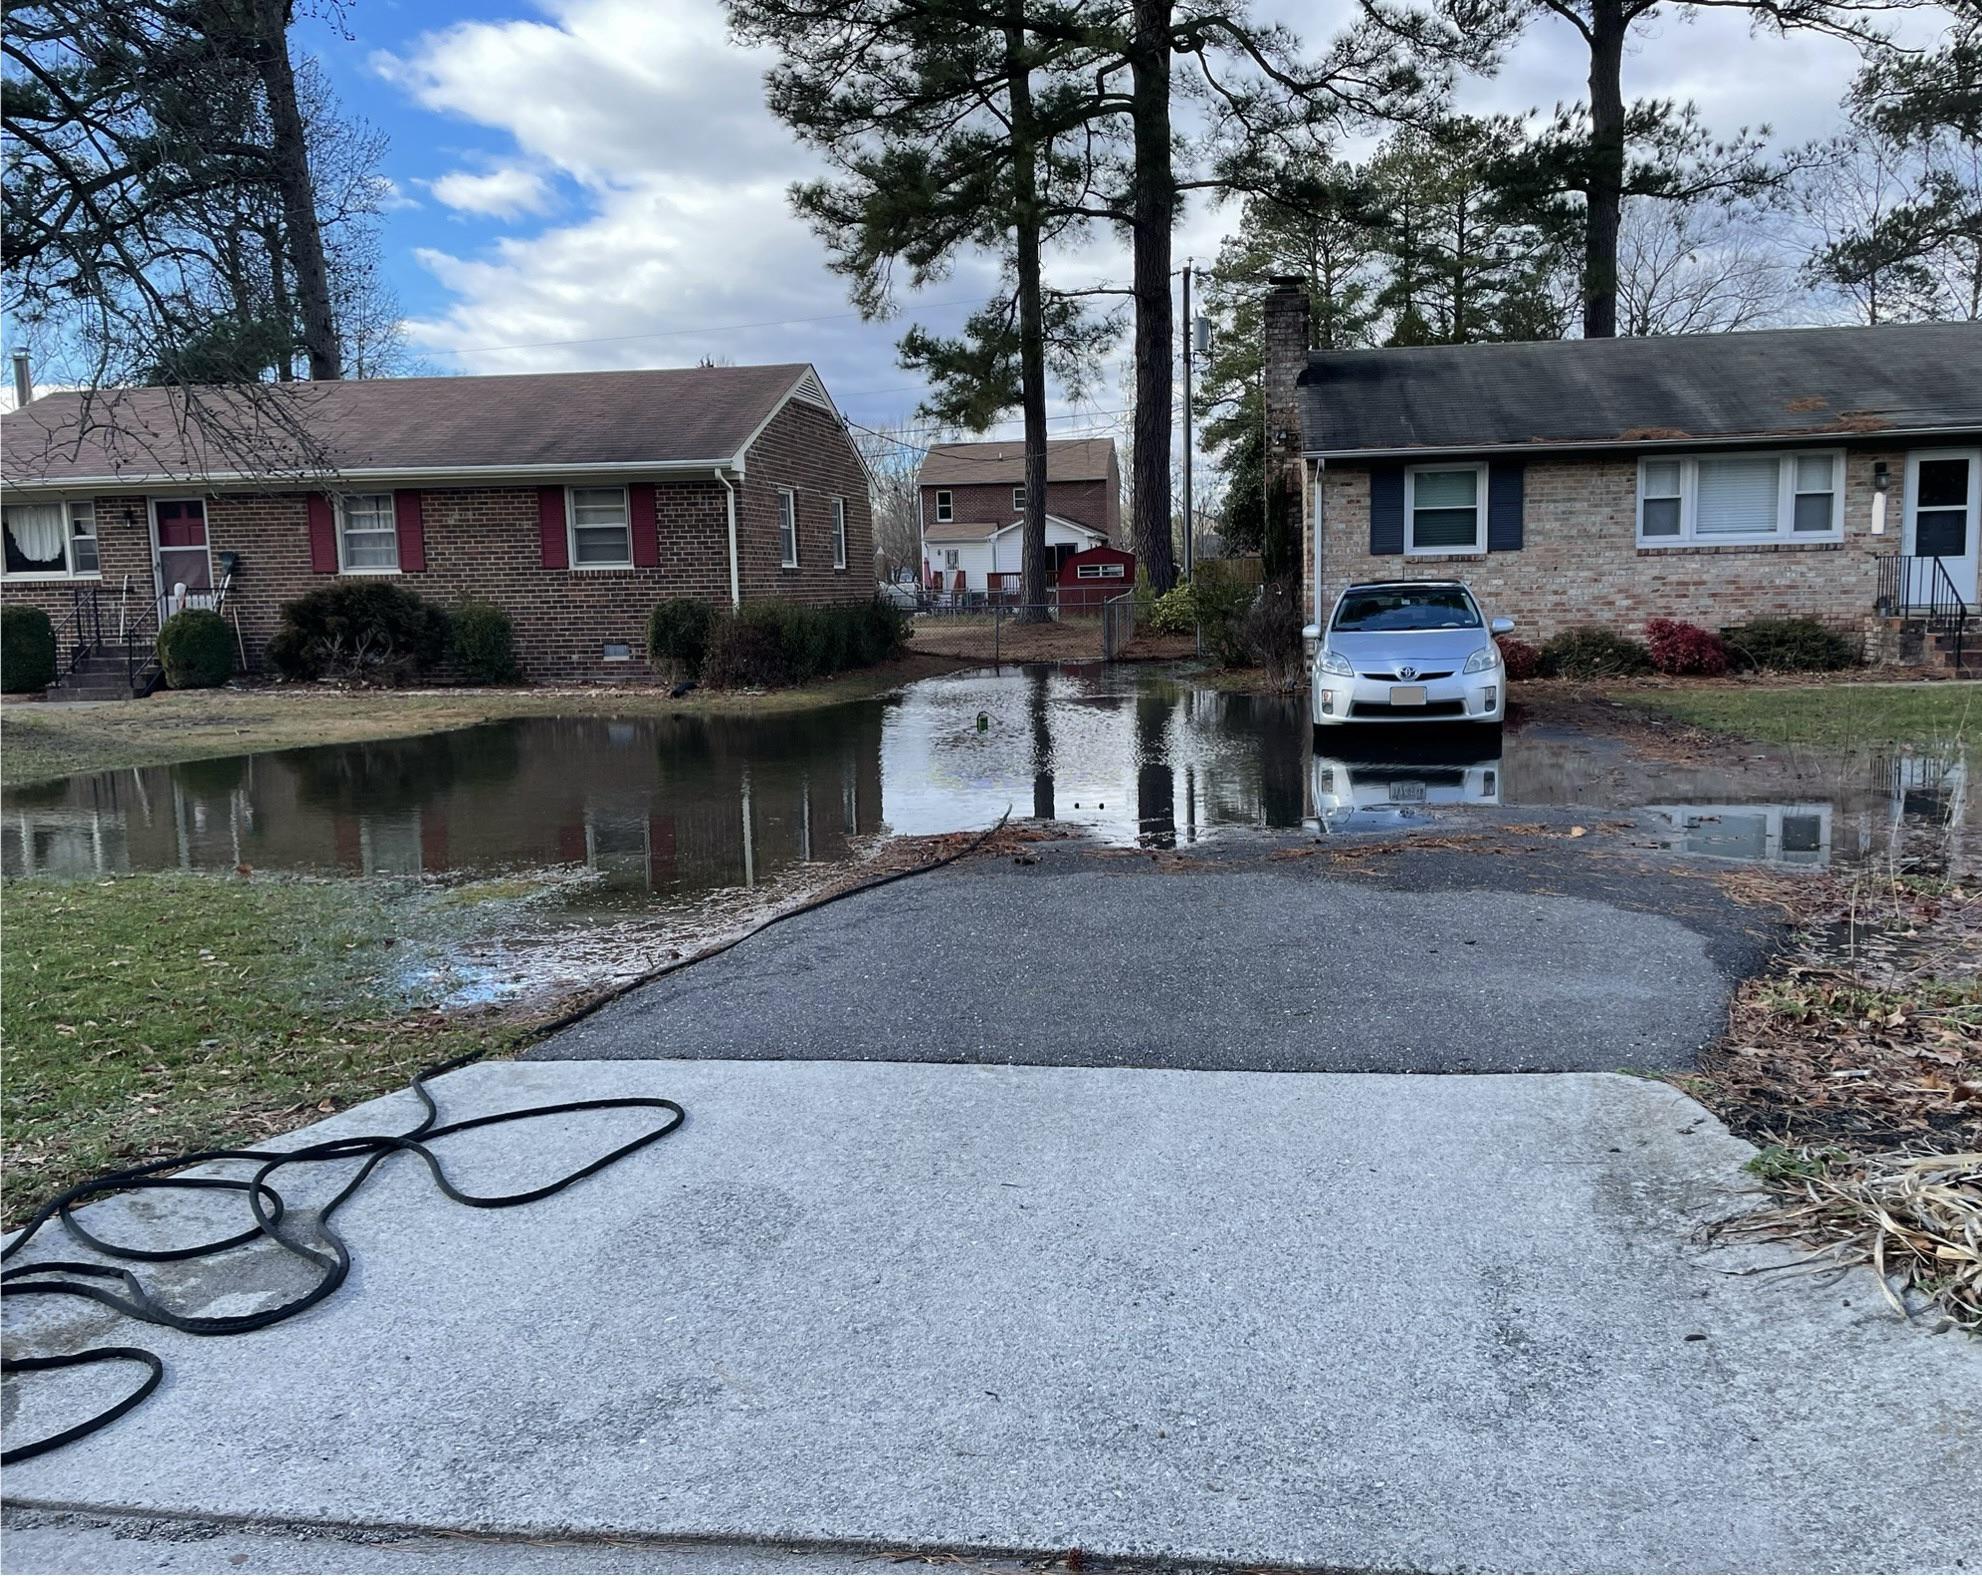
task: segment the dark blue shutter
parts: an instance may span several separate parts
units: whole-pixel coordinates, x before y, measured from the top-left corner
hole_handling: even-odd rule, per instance
[[[1490,552],[1517,550],[1523,547],[1524,463],[1517,461],[1495,461],[1489,467],[1487,546]]]
[[[1404,526],[1404,471],[1401,465],[1372,465],[1370,472],[1370,551],[1372,555],[1401,555],[1405,549]]]

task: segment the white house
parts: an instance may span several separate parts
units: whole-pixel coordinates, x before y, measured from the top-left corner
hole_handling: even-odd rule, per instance
[[[929,567],[931,588],[947,592],[1018,592],[1022,560],[1021,520],[1000,526],[990,523],[948,523],[928,525],[924,537],[924,557]],[[1107,535],[1098,529],[1048,513],[1045,525],[1048,585],[1057,585],[1060,569],[1067,557],[1107,542]]]

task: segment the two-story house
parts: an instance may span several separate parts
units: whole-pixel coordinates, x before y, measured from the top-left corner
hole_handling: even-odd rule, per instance
[[[918,477],[924,584],[938,590],[971,592],[1015,590],[1021,565],[1020,526],[1025,506],[1025,448],[1020,440],[940,444],[927,453]],[[1121,526],[1120,469],[1112,438],[1049,440],[1047,458],[1046,538],[1049,581],[1056,578],[1066,557],[1119,539]]]

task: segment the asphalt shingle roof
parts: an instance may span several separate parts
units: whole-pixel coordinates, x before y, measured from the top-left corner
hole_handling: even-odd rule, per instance
[[[1982,322],[1762,331],[1709,335],[1310,352],[1298,384],[1304,450],[1313,454],[1675,441],[1684,439],[1779,438],[1982,428]]]
[[[0,419],[5,480],[20,483],[92,479],[195,478],[239,474],[278,476],[321,470],[390,472],[521,467],[711,463],[734,456],[808,369],[802,363],[765,366],[362,380],[258,386],[254,391],[200,390],[190,422],[183,390],[152,388],[49,394]]]
[[[954,486],[975,483],[1023,483],[1025,452],[1023,441],[955,442],[933,446],[925,456],[918,478],[920,485]],[[1106,479],[1114,445],[1112,438],[1049,440],[1047,446],[1048,482],[1068,482]]]

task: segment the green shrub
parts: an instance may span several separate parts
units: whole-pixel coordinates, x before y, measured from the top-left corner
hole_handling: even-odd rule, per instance
[[[899,610],[879,602],[815,608],[774,601],[747,604],[736,613],[720,613],[713,619],[701,663],[701,681],[714,688],[781,687],[886,660],[898,655],[907,640],[907,622]]]
[[[676,598],[658,603],[650,618],[648,633],[648,651],[650,659],[657,668],[665,668],[678,679],[694,678],[701,671],[717,610],[708,603],[690,598]]]
[[[1237,582],[1205,580],[1193,587],[1194,623],[1185,625],[1185,633],[1194,628],[1201,629],[1204,649],[1219,664],[1229,667],[1247,666],[1256,661],[1248,633],[1248,619],[1260,594],[1260,588]]]
[[[1150,599],[1146,614],[1140,605],[1137,609],[1139,626],[1158,634],[1181,634],[1194,632],[1200,617],[1198,589],[1191,582],[1180,580],[1170,591]]]
[[[449,619],[448,654],[464,679],[475,684],[514,684],[520,677],[515,655],[513,624],[507,612],[490,602],[468,601],[454,609]]]
[[[448,622],[445,612],[386,580],[347,581],[318,589],[282,606],[279,628],[267,647],[271,663],[282,676],[293,679],[325,679],[397,684],[423,672],[439,661],[447,648]]]
[[[168,686],[175,690],[218,687],[233,675],[235,664],[235,635],[225,619],[211,610],[188,609],[168,617],[158,632],[156,648]]]
[[[51,619],[40,608],[23,605],[0,606],[0,688],[11,693],[25,693],[45,689],[56,678],[56,644]]]
[[[1758,620],[1725,628],[1720,632],[1730,666],[1740,670],[1827,671],[1860,665],[1862,655],[1859,642],[1811,618],[1790,617]]]
[[[1550,676],[1586,679],[1635,676],[1651,670],[1650,654],[1644,644],[1602,627],[1584,626],[1563,631],[1546,642],[1541,649],[1542,671]]]

